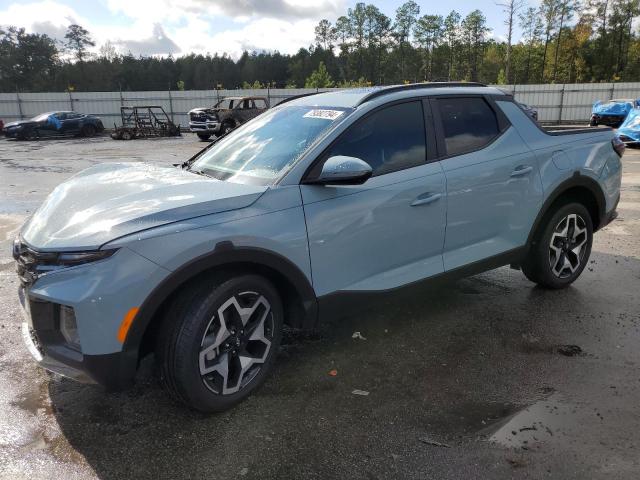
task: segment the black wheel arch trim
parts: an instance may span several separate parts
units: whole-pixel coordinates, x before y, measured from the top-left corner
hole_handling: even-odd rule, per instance
[[[527,245],[530,246],[534,240],[534,238],[543,219],[556,200],[562,195],[571,189],[577,187],[585,188],[593,194],[598,208],[598,217],[596,222],[594,222],[594,232],[600,228],[605,223],[606,215],[606,200],[603,192],[597,181],[588,176],[580,174],[577,170],[571,177],[559,184],[545,200],[533,224],[527,239]]]
[[[138,353],[145,333],[162,304],[167,298],[183,285],[205,271],[217,268],[233,267],[235,265],[254,265],[259,268],[267,268],[276,272],[288,280],[301,300],[302,314],[300,319],[294,322],[293,326],[307,329],[315,327],[317,319],[318,307],[315,292],[309,280],[299,267],[283,256],[270,250],[260,248],[235,246],[231,241],[224,241],[217,244],[212,251],[191,260],[174,271],[157,286],[147,297],[141,306],[135,319],[129,331],[123,347],[123,352]]]

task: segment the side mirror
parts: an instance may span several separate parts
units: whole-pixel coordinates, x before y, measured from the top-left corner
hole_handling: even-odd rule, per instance
[[[346,156],[333,156],[326,160],[320,174],[316,179],[312,179],[305,182],[309,184],[332,185],[358,185],[362,184],[371,177],[373,172],[371,166],[367,163],[359,158]]]

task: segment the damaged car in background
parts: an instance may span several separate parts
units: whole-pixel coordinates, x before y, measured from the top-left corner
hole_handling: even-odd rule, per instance
[[[49,112],[40,114],[28,120],[22,120],[9,123],[4,126],[4,133],[9,138],[15,138],[21,140],[33,140],[45,137],[76,136],[79,135],[87,137],[91,137],[104,130],[103,122],[98,117],[72,111],[59,111],[57,112]]]
[[[630,110],[625,120],[619,128],[618,133],[620,140],[630,147],[640,147],[640,108]]]
[[[590,126],[606,125],[617,129],[624,121],[630,111],[640,107],[640,99],[635,100],[631,99],[614,99],[604,102],[596,101],[593,106],[590,122]]]
[[[269,108],[269,103],[266,97],[228,97],[216,103],[213,107],[195,108],[188,112],[189,116],[189,125],[190,131],[197,134],[200,139],[205,140],[209,139],[213,135],[220,136],[224,135],[245,122],[257,116]]]

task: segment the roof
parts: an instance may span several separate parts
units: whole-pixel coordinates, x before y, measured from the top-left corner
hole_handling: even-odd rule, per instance
[[[500,95],[500,96],[508,95],[499,89],[475,83],[455,82],[432,82],[426,83],[359,88],[339,90],[309,95],[291,101],[290,105],[327,106],[353,108],[365,103],[381,98],[385,98],[385,101],[418,96],[427,94],[432,95],[458,94],[463,93]]]

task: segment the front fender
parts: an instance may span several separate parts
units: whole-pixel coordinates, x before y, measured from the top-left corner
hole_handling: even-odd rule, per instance
[[[217,244],[213,251],[195,258],[174,271],[159,284],[154,289],[141,306],[135,319],[128,333],[123,349],[127,352],[138,352],[145,333],[164,302],[168,298],[191,280],[203,273],[210,270],[219,270],[241,266],[258,269],[265,268],[285,278],[295,289],[301,301],[302,311],[302,318],[292,326],[303,328],[313,328],[316,323],[318,311],[317,300],[314,289],[305,274],[294,264],[283,256],[268,250],[259,248],[235,246],[231,241],[224,241]]]

